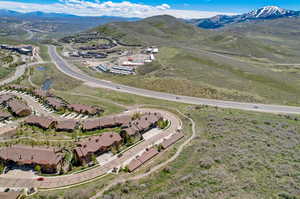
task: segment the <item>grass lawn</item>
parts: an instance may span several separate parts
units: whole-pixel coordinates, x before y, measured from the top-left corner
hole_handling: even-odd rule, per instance
[[[45,61],[51,61],[51,59],[48,53],[48,47],[45,45],[39,45],[40,50],[39,53],[40,57]]]
[[[9,67],[8,68],[4,67],[0,67],[0,79],[5,79],[6,78],[15,71],[15,68]]]

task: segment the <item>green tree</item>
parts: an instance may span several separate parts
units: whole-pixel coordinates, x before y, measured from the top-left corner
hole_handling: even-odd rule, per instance
[[[163,129],[167,127],[168,125],[168,120],[160,120],[157,122],[157,126],[161,129]]]
[[[94,164],[97,164],[97,160],[95,154],[92,154],[91,159]]]
[[[141,113],[137,112],[133,114],[132,119],[133,120],[140,119],[141,117]]]
[[[4,170],[5,166],[4,164],[0,163],[0,174],[2,174]]]
[[[36,165],[34,168],[35,171],[40,174],[41,172],[41,166],[40,165]]]

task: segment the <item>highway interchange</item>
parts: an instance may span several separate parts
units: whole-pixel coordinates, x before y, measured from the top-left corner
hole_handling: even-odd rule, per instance
[[[183,103],[198,105],[205,105],[218,107],[223,108],[229,108],[250,111],[255,111],[272,113],[285,114],[300,114],[300,107],[285,106],[277,105],[258,104],[252,103],[245,103],[229,101],[218,100],[183,96],[172,94],[137,88],[123,85],[103,80],[98,79],[90,76],[80,71],[69,64],[57,53],[55,46],[49,46],[49,54],[53,62],[60,71],[67,75],[82,81],[88,85],[94,87],[98,87],[131,94],[158,99]]]

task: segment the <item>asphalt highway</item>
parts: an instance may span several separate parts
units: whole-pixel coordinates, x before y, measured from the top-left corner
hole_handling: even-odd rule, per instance
[[[149,90],[127,86],[103,80],[98,79],[90,76],[76,69],[65,61],[57,52],[55,46],[49,46],[49,54],[52,60],[60,71],[71,77],[75,78],[84,82],[90,86],[104,88],[114,90],[120,92],[134,94],[140,96],[148,97],[158,99],[183,103],[198,105],[205,105],[218,107],[223,108],[229,108],[242,110],[253,111],[266,112],[270,113],[293,114],[300,114],[300,107],[285,106],[277,105],[258,104],[252,103],[244,103],[240,102],[228,101],[209,99],[177,95]]]

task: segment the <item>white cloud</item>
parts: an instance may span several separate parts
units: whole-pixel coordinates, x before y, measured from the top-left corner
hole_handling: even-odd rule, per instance
[[[1,1],[0,5],[0,9],[6,9],[13,10],[21,12],[30,12],[37,11],[50,12],[65,13],[83,16],[113,16],[132,17],[136,17],[143,18],[158,15],[166,14],[174,16],[180,18],[202,18],[211,17],[220,14],[226,14],[230,15],[234,13],[227,13],[211,12],[191,10],[179,10],[173,9],[167,4],[163,4],[155,6],[146,5],[142,4],[132,3],[128,1],[117,3],[110,1],[106,1],[94,0],[93,2],[89,1],[81,0],[59,0],[59,3],[47,4],[27,3],[8,1]]]

